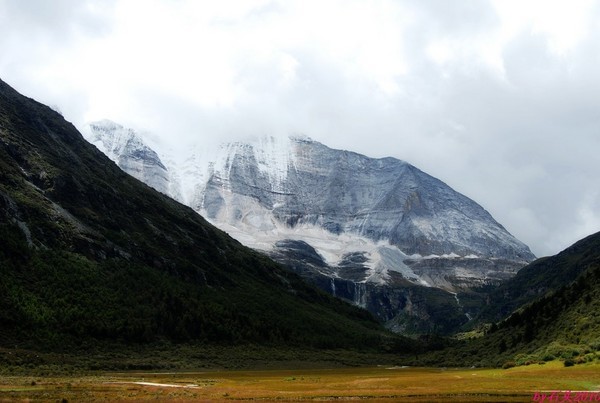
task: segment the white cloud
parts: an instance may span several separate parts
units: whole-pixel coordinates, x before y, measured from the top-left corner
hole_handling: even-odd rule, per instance
[[[573,48],[577,47],[581,41],[589,32],[590,24],[594,22],[595,13],[589,11],[594,10],[595,4],[594,0],[575,0],[567,2],[559,0],[493,0],[492,2],[502,22],[502,37],[506,42],[526,29],[532,33],[545,36],[549,43],[551,49],[558,54],[563,54]]]

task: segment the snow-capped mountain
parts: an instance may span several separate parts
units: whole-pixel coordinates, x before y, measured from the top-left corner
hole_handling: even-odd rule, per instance
[[[429,323],[447,330],[468,320],[485,298],[480,292],[482,288],[496,284],[514,275],[519,268],[534,258],[528,247],[508,233],[487,211],[470,199],[404,161],[392,158],[374,159],[352,152],[333,149],[304,137],[270,138],[224,144],[216,150],[197,149],[175,163],[176,159],[153,151],[134,133],[110,122],[90,123],[87,138],[127,171],[157,189],[189,205],[213,223],[247,246],[261,250],[287,265],[328,292],[367,308],[395,330],[425,330]],[[436,303],[445,305],[443,319],[430,297],[435,294]],[[453,322],[439,325],[437,320]]]
[[[319,229],[328,234],[347,234],[377,243],[387,243],[408,255],[431,255],[472,256],[527,261],[534,257],[526,246],[511,235],[480,206],[443,183],[407,163],[393,158],[375,159],[347,151],[334,150],[309,139],[294,138],[282,140],[271,138],[253,144],[243,143],[229,144],[224,150],[224,155],[211,168],[204,188],[196,195],[194,207],[216,222],[261,232]]]
[[[147,139],[142,139],[141,135],[130,129],[109,120],[104,120],[90,123],[82,128],[81,132],[85,139],[94,145],[126,172],[162,193],[181,201],[181,193],[178,187],[178,181],[172,179],[172,174],[165,166],[156,152],[146,144]]]

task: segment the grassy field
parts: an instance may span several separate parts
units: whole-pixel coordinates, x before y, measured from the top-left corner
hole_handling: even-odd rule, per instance
[[[126,401],[130,400],[147,401],[190,401],[259,400],[264,401],[309,400],[317,401],[330,400],[409,401],[480,402],[534,401],[537,392],[555,390],[563,391],[600,391],[600,385],[600,365],[582,365],[566,368],[559,362],[552,362],[545,365],[533,365],[508,369],[450,369],[383,367],[335,369],[193,372],[155,373],[143,372],[103,373],[81,376],[4,376],[0,378],[0,401]],[[600,399],[600,392],[591,395]],[[563,400],[564,392],[558,396]]]

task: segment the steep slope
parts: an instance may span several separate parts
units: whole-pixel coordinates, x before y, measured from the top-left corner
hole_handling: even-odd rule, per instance
[[[557,290],[573,281],[591,265],[600,260],[600,234],[595,234],[584,238],[555,256],[538,259],[519,271],[516,276],[505,282],[491,293],[486,307],[480,314],[479,321],[497,321],[505,317],[521,306],[552,291]]]
[[[74,127],[51,109],[19,94],[0,80],[0,268],[0,345],[65,348],[94,339],[133,342],[160,340],[277,344],[288,346],[341,347],[353,348],[378,347],[385,334],[367,313],[308,286],[295,275],[263,256],[246,248],[209,224],[192,210],[157,192],[125,173],[82,137]]]
[[[257,208],[266,209],[278,222],[293,227],[317,226],[335,234],[349,233],[362,236],[375,242],[385,240],[408,255],[451,255],[502,258],[523,261],[534,258],[527,247],[513,237],[479,205],[408,163],[393,158],[373,159],[351,152],[331,149],[317,142],[305,138],[259,140],[256,144],[236,143],[227,146],[227,155],[220,159],[223,163],[213,165],[197,207],[206,211],[208,217],[223,222],[253,226],[252,217],[238,216],[247,212],[248,207],[244,203],[257,202]]]
[[[162,193],[169,195],[177,200],[181,200],[180,192],[177,183],[173,181],[168,170],[163,164],[160,158],[154,150],[145,144],[144,140],[132,130],[107,120],[98,122],[89,124],[82,128],[82,133],[84,137],[118,165],[126,172]]]
[[[516,292],[532,289],[531,300],[517,309],[510,315],[492,327],[484,337],[463,344],[429,356],[421,364],[433,363],[445,365],[482,365],[511,366],[560,359],[565,361],[565,365],[600,360],[600,233],[596,233],[576,243],[559,254],[533,263],[522,270],[524,274],[515,277],[511,282],[512,286],[517,288]],[[502,293],[508,293],[508,289],[504,289]],[[501,307],[506,309],[508,305]]]
[[[173,187],[185,190],[174,195],[244,244],[266,253],[289,266],[327,292],[368,309],[392,329],[406,333],[452,332],[475,316],[486,297],[488,290],[514,275],[518,269],[535,257],[526,246],[514,238],[478,204],[406,162],[392,158],[374,159],[351,152],[331,149],[307,138],[294,137],[286,139],[262,138],[255,141],[224,144],[217,150],[198,149],[180,163],[168,165]],[[115,139],[114,123],[104,121],[90,124],[87,139],[93,142],[113,143]],[[123,169],[135,175],[126,164],[119,164]],[[122,149],[122,155],[132,154],[126,149]],[[175,160],[163,153],[162,158]]]

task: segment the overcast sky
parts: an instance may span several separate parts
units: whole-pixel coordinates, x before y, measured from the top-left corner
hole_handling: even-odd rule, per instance
[[[338,0],[224,1],[178,0],[0,0],[0,78],[21,92],[61,111],[65,118],[80,127],[84,122],[105,118],[159,134],[173,144],[239,139],[249,136],[303,134],[328,145],[377,157],[391,156],[408,161],[481,204],[514,235],[529,245],[536,256],[555,254],[577,240],[600,229],[600,5],[597,1],[460,0],[366,1]]]

